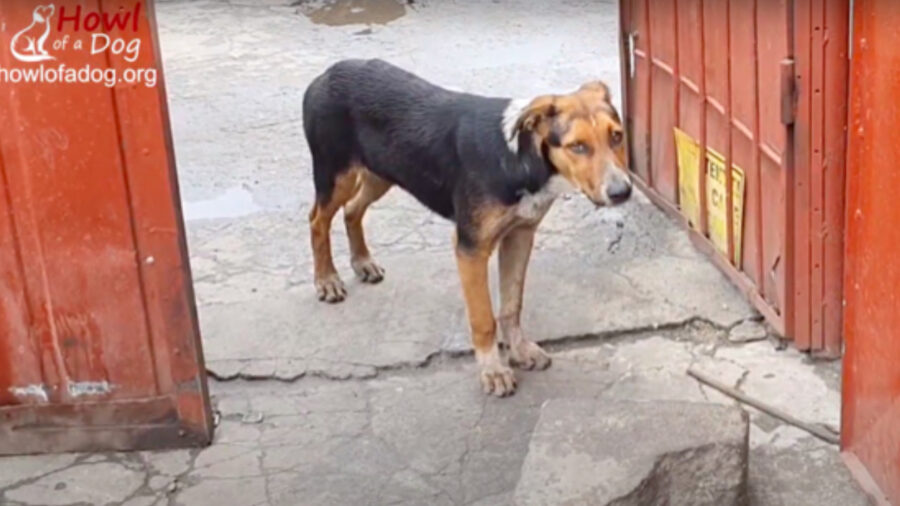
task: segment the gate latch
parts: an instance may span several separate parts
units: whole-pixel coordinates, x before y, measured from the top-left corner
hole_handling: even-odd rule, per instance
[[[792,125],[795,123],[796,111],[795,63],[793,58],[786,58],[780,61],[780,84],[781,106],[781,122],[785,125]]]
[[[626,42],[627,46],[628,66],[629,78],[633,80],[635,73],[635,53],[634,55],[636,40],[638,36],[637,31],[632,31],[627,34],[627,38]]]

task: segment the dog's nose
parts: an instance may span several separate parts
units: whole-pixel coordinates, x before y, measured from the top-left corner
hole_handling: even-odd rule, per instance
[[[613,204],[619,204],[629,199],[632,191],[632,185],[629,180],[616,178],[607,185],[606,194],[609,201]]]

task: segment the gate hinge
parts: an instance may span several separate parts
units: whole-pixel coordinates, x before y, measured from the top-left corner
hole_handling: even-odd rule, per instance
[[[792,125],[795,123],[796,109],[795,63],[793,58],[786,58],[780,61],[780,75],[781,81],[780,85],[781,99],[781,120],[784,125]]]

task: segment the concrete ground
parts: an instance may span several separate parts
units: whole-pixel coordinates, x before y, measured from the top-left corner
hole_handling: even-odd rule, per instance
[[[303,1],[157,1],[157,5],[183,199],[207,361],[219,423],[214,445],[202,450],[10,458],[0,460],[0,504],[232,505],[455,504],[503,505],[528,501],[534,483],[521,484],[523,463],[542,465],[531,436],[548,400],[564,400],[599,407],[617,400],[734,404],[685,375],[692,366],[807,421],[839,428],[839,369],[837,363],[816,363],[760,333],[755,313],[716,269],[693,249],[685,235],[640,195],[623,207],[598,211],[577,195],[557,203],[540,230],[526,290],[525,329],[553,353],[555,365],[549,371],[520,373],[519,392],[509,399],[486,398],[479,390],[450,243],[451,227],[396,189],[373,207],[365,225],[376,257],[387,270],[387,280],[374,287],[353,281],[342,231],[335,225],[336,262],[351,292],[343,305],[319,304],[312,285],[306,218],[313,196],[309,155],[302,135],[300,97],[310,79],[341,57],[381,57],[444,85],[492,95],[525,96],[570,89],[597,77],[619,90],[615,4],[586,0],[424,1],[356,0],[333,5]],[[749,495],[751,505],[851,505],[867,503],[844,470],[836,447],[751,409]],[[740,333],[752,342],[733,343]]]

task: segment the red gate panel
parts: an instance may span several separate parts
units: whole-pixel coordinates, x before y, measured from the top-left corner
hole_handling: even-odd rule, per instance
[[[671,200],[676,198],[677,190],[677,177],[675,151],[671,133],[677,121],[679,102],[676,98],[678,87],[677,17],[675,2],[656,2],[647,8],[649,31],[652,35],[649,42],[650,122],[653,127],[649,129],[650,141],[649,169],[654,186],[661,195]]]
[[[844,207],[848,76],[849,0],[795,0],[796,118],[794,133],[794,147],[797,170],[789,174],[788,211],[793,223],[793,239],[790,243],[793,270],[792,285],[789,295],[793,303],[788,327],[798,349],[811,350],[827,356],[839,356],[842,349],[842,277],[843,269]]]
[[[620,14],[634,25],[635,29],[625,35],[624,48],[630,48],[630,58],[623,58],[623,70],[630,75],[628,93],[623,94],[626,111],[631,111],[630,115],[626,116],[626,122],[629,127],[631,159],[633,168],[643,181],[652,181],[650,170],[650,138],[649,121],[645,120],[650,114],[650,77],[649,43],[650,39],[649,16],[646,1],[627,2],[620,7]]]
[[[72,1],[49,3],[34,1],[3,2],[0,12],[0,104],[0,248],[0,453],[142,448],[209,441],[211,430],[208,400],[182,223],[151,3],[136,0]],[[71,80],[65,77],[66,68],[76,70]],[[106,51],[99,48],[107,39],[113,45]]]
[[[843,204],[843,138],[846,104],[846,44],[847,0],[622,0],[621,5],[626,119],[631,137],[631,167],[649,198],[690,227],[694,239],[747,295],[781,334],[796,338],[798,347],[836,354],[840,351],[840,311],[833,305],[840,302],[842,224],[839,217]],[[679,129],[699,145],[699,223],[688,223],[681,198],[674,127]],[[706,155],[709,151],[724,158],[724,188],[738,188],[742,193],[724,192],[727,252],[716,251],[709,211]]]
[[[896,140],[896,133],[900,128],[900,111],[895,105],[900,93],[900,3],[893,0],[855,0],[854,17],[850,128],[848,159],[845,314],[846,354],[844,364],[842,446],[854,462],[859,462],[894,504],[900,504],[900,289],[900,261],[897,254],[900,249],[900,204],[897,197],[900,180],[897,164],[900,159],[900,144]],[[850,466],[859,473],[862,466]]]

